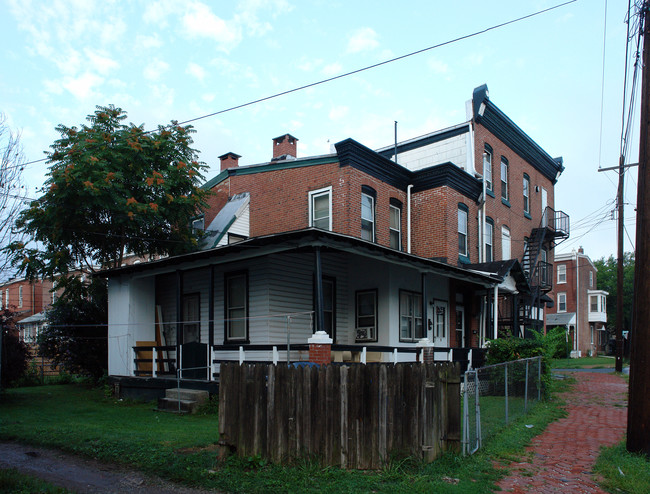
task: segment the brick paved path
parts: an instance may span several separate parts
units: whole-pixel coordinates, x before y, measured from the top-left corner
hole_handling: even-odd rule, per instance
[[[566,400],[568,416],[549,425],[542,434],[533,439],[531,446],[527,448],[527,453],[533,460],[529,462],[524,461],[510,465],[511,475],[501,480],[498,484],[502,491],[516,493],[605,493],[593,479],[592,470],[601,446],[611,446],[621,441],[626,431],[627,415],[627,384],[623,378],[612,374],[589,372],[573,372],[569,373],[578,381],[572,390],[561,395]]]

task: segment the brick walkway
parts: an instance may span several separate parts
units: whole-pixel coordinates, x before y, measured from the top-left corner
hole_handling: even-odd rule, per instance
[[[592,469],[598,456],[600,447],[614,445],[622,440],[626,432],[627,414],[627,384],[623,378],[612,374],[589,372],[573,372],[569,374],[578,381],[572,390],[561,395],[566,400],[568,416],[549,425],[542,434],[533,439],[531,446],[527,448],[527,454],[533,460],[509,464],[511,475],[501,480],[498,484],[502,491],[516,493],[605,493],[593,479]]]

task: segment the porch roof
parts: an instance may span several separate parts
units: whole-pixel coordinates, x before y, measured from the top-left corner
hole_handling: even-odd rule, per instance
[[[520,262],[516,259],[506,260],[471,264],[465,265],[466,268],[475,271],[485,273],[489,273],[501,278],[504,280],[510,276],[511,276],[515,284],[516,290],[520,293],[530,293],[530,286]]]
[[[276,253],[303,251],[310,251],[319,246],[324,252],[345,252],[371,258],[380,261],[414,268],[427,272],[461,280],[487,287],[497,285],[503,281],[503,277],[493,273],[480,273],[441,262],[396,250],[350,236],[314,228],[309,228],[287,232],[256,237],[236,243],[147,262],[100,271],[96,276],[111,277],[141,273],[148,271],[182,269],[182,265],[198,264],[202,262],[206,264],[221,263],[257,258]]]
[[[546,326],[567,326],[571,324],[575,324],[576,318],[576,313],[556,313],[554,314],[547,314],[546,319]]]

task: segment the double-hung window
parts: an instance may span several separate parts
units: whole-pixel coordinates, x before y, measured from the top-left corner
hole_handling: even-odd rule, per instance
[[[376,194],[374,190],[367,186],[362,186],[361,203],[361,238],[373,242],[375,241],[375,206]]]
[[[530,178],[527,174],[523,174],[523,210],[525,214],[530,214]]]
[[[19,286],[18,293],[18,307],[21,308],[23,307],[23,286]]]
[[[557,267],[557,283],[560,284],[566,283],[566,265],[564,264],[558,264]]]
[[[356,291],[356,341],[377,341],[377,290]]]
[[[332,190],[331,186],[326,188],[312,191],[309,192],[309,226],[331,231],[332,229],[332,203],[331,198]]]
[[[492,170],[492,148],[486,144],[483,155],[483,171],[484,179],[486,186],[487,191],[493,191]]]
[[[488,218],[485,223],[485,258],[484,262],[492,262],[494,259],[494,249],[493,247],[494,243],[493,239],[494,233],[494,223],[492,219]]]
[[[501,198],[507,201],[509,200],[508,179],[508,162],[505,157],[501,157]]]
[[[225,276],[225,295],[226,341],[248,341],[248,278],[247,273],[243,272],[231,273]]]
[[[567,303],[566,294],[565,292],[562,292],[558,293],[558,312],[566,312],[567,310]]]
[[[468,249],[468,208],[463,204],[458,204],[458,240],[459,256],[468,257],[469,254]]]
[[[589,271],[589,287],[592,288],[593,288],[594,280],[594,273],[593,271]]]
[[[401,226],[401,219],[402,209],[401,202],[392,198],[391,198],[389,207],[390,221],[389,229],[390,237],[390,247],[394,249],[400,250],[402,249]]]
[[[506,226],[502,226],[502,260],[507,260],[511,259],[511,236],[509,228]]]
[[[422,311],[422,297],[420,293],[403,290],[400,293],[400,341],[415,341],[420,338],[424,337]]]

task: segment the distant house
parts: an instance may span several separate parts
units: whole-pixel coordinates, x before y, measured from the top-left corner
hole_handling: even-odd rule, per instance
[[[52,282],[48,280],[38,280],[32,281],[22,278],[14,278],[0,285],[0,308],[5,308],[14,312],[15,316],[15,321],[19,323],[28,318],[33,318],[22,326],[19,325],[21,340],[31,343],[34,342],[41,325],[35,323],[33,317],[40,314],[39,318],[51,305],[54,299],[54,295],[52,291]],[[29,328],[29,331],[25,332],[25,328]]]
[[[606,328],[607,320],[607,311],[606,304],[608,292],[597,289],[597,269],[581,247],[575,252],[560,254],[556,254],[556,283],[551,295],[555,302],[553,307],[547,311],[546,320],[547,329],[559,326],[567,328],[569,349],[572,356],[576,357],[596,355],[600,352],[605,352],[608,341]]]

